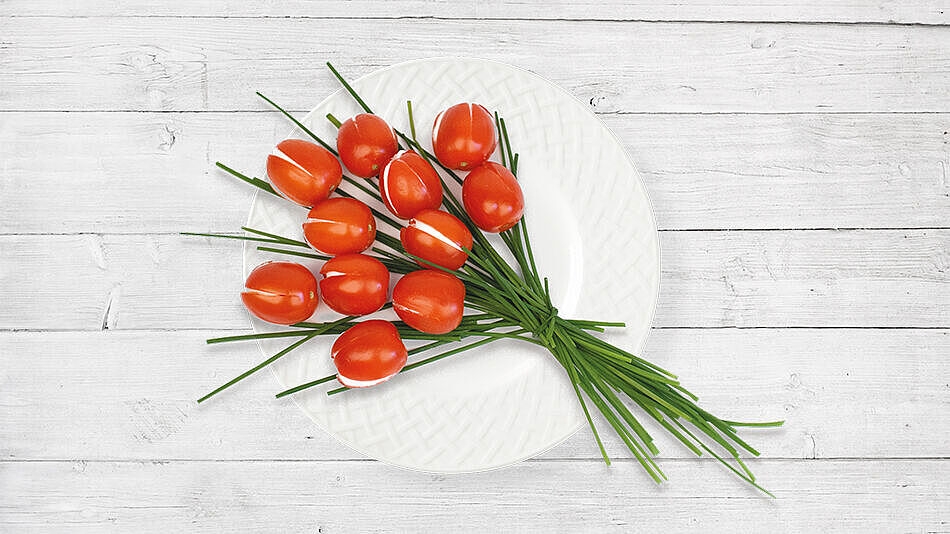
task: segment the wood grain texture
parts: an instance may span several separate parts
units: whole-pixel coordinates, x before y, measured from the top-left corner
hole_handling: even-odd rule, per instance
[[[206,346],[205,338],[227,334],[221,331],[119,332],[0,333],[0,460],[318,460],[366,459],[315,427],[291,401],[272,398],[279,386],[268,371],[262,372],[200,407],[194,399],[263,359],[254,342]],[[701,397],[703,406],[721,416],[742,420],[787,420],[780,431],[743,431],[743,435],[766,457],[792,459],[950,457],[950,419],[943,416],[950,406],[950,374],[945,361],[950,348],[950,330],[772,329],[663,329],[652,332],[644,352],[646,358],[679,374],[685,385]],[[540,459],[600,458],[589,429],[583,428],[573,438],[542,455]],[[664,458],[689,458],[691,453],[657,430],[654,435]],[[620,440],[605,431],[607,451],[620,459],[629,456]],[[324,358],[328,356],[303,349],[286,358]],[[306,394],[323,395],[326,387]]]
[[[0,110],[262,110],[253,90],[280,91],[287,109],[307,109],[337,86],[323,63],[330,59],[351,78],[403,60],[431,56],[476,55],[508,62],[542,74],[602,112],[743,112],[888,111],[933,112],[950,111],[950,94],[945,85],[950,63],[950,28],[906,26],[697,24],[581,21],[501,21],[495,22],[412,19],[386,20],[127,18],[84,19],[62,18],[1,18],[0,23]]]
[[[834,2],[822,3],[806,0],[768,0],[717,2],[698,0],[658,1],[654,0],[610,1],[605,2],[557,0],[538,2],[499,0],[488,2],[460,2],[409,0],[381,2],[369,0],[343,1],[339,0],[270,2],[242,2],[234,0],[221,0],[181,3],[167,3],[148,0],[96,0],[66,4],[52,0],[31,1],[21,0],[6,0],[0,7],[0,16],[150,16],[364,18],[428,17],[489,19],[522,18],[534,20],[573,19],[676,21],[736,21],[861,22],[947,24],[950,20],[950,5],[943,1],[917,0],[896,2],[883,0],[853,0],[846,3]]]
[[[617,134],[637,163],[651,197],[660,229],[904,228],[913,227],[948,227],[950,218],[950,114],[684,115],[603,115],[606,125]],[[253,175],[263,170],[263,157],[276,141],[292,132],[288,121],[275,113],[12,113],[4,113],[0,122],[0,145],[6,148],[0,192],[0,233],[123,233],[197,231],[235,232],[246,219],[253,190],[212,167],[217,159]],[[394,124],[404,124],[405,117],[390,117]]]
[[[715,463],[699,461],[667,461],[662,463],[673,481],[658,490],[632,463],[617,463],[611,469],[587,460],[583,462],[526,462],[503,471],[462,476],[422,475],[370,462],[335,463],[293,462],[0,463],[0,486],[16,507],[0,506],[0,526],[16,531],[127,532],[221,532],[305,531],[310,532],[482,532],[495,526],[510,531],[553,532],[628,532],[632,530],[812,532],[898,531],[935,532],[946,530],[950,501],[950,464],[942,461],[752,461],[751,466],[780,499],[763,499],[717,470]]]
[[[320,1],[159,3],[152,0],[31,1],[0,1],[0,422],[0,532],[425,531],[677,531],[726,532],[947,531],[950,526],[950,418],[950,329],[950,90],[950,7],[942,0],[815,2],[804,0],[537,2]],[[179,230],[234,231],[245,219],[251,192],[211,169],[216,158],[256,173],[262,154],[291,129],[252,94],[260,89],[295,111],[307,110],[337,87],[322,63],[331,59],[351,78],[409,58],[472,54],[519,65],[555,81],[599,113],[638,162],[662,228],[662,296],[645,356],[679,372],[709,407],[739,419],[787,419],[783,431],[748,433],[764,455],[752,467],[779,500],[763,500],[707,459],[695,460],[658,435],[671,483],[657,490],[629,459],[604,468],[587,429],[539,458],[502,471],[454,477],[415,474],[368,461],[321,432],[290,402],[271,399],[277,384],[266,371],[199,409],[193,398],[262,358],[254,344],[206,347],[202,339],[248,327],[235,293],[241,284],[239,243],[180,239]],[[623,445],[608,437],[607,448],[622,457]]]
[[[901,230],[897,231],[719,232],[669,232],[661,234],[661,291],[654,325],[661,327],[943,327],[950,325],[950,240],[950,230]],[[0,271],[0,329],[42,329],[245,328],[248,324],[237,294],[243,283],[239,242],[167,235],[0,236],[0,257],[17,259]]]

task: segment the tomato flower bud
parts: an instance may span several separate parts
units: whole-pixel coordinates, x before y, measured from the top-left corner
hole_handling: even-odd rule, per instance
[[[319,273],[323,276],[319,284],[324,301],[333,310],[345,315],[365,315],[379,310],[386,302],[388,293],[390,276],[387,268],[377,259],[361,254],[345,254],[331,259],[324,264]]]
[[[464,308],[465,286],[457,277],[441,271],[421,270],[407,273],[395,285],[392,298],[394,311],[407,325],[419,331],[434,334],[448,333],[458,327],[462,319]]]
[[[380,175],[379,184],[380,195],[387,208],[396,216],[403,219],[408,219],[425,209],[436,209],[441,205],[443,192],[440,179],[434,168],[416,152],[404,150],[398,153],[384,168]]]
[[[460,103],[441,112],[435,119],[432,136],[432,144],[436,158],[448,168],[459,170],[469,170],[486,161],[495,150],[497,143],[497,135],[492,114],[481,105],[469,103]]]
[[[516,224],[522,218],[524,207],[524,199],[522,190],[515,177],[506,167],[494,162],[487,162],[471,171],[464,180],[462,194],[465,211],[476,225],[485,232],[497,233],[507,230]]]
[[[350,198],[331,198],[317,204],[308,214],[308,219],[302,225],[306,241],[316,250],[332,255],[362,252],[371,246],[376,237],[376,223],[372,212],[367,205],[358,200]]]
[[[306,320],[315,312],[319,302],[316,279],[308,269],[300,264],[288,262],[267,262],[255,268],[248,277],[245,283],[246,290],[241,294],[242,301],[249,311],[259,318],[270,323],[286,325],[293,324]]]
[[[290,200],[305,207],[310,207],[326,199],[340,184],[342,177],[342,169],[338,160],[332,153],[320,146],[310,142],[296,139],[289,139],[278,144],[274,153],[267,157],[267,173],[271,183],[277,191]]]
[[[471,233],[462,221],[447,212],[435,210],[424,210],[411,219],[408,225],[400,231],[400,240],[406,252],[449,270],[456,270],[466,262],[468,257],[466,250],[472,250],[473,238]],[[430,265],[417,260],[420,265],[426,268],[435,269]]]
[[[344,165],[352,174],[366,179],[377,175],[398,150],[398,143],[393,129],[381,118],[375,115],[363,113],[343,122],[338,132],[337,141],[337,150]]]
[[[406,364],[408,353],[395,326],[390,322],[382,320],[366,320],[351,327],[338,337],[331,348],[331,357],[338,371],[337,378],[345,387],[356,388],[373,386],[387,380],[399,372]]]

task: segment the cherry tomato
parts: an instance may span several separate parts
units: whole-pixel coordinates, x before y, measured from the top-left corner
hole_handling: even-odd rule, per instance
[[[249,275],[245,284],[246,290],[241,295],[242,301],[249,311],[262,320],[272,323],[286,325],[293,324],[306,320],[314,313],[318,305],[317,282],[313,274],[301,264],[286,262],[267,262],[256,267]]]
[[[442,164],[452,169],[469,170],[487,160],[495,150],[497,142],[497,136],[492,115],[482,105],[467,103],[460,103],[445,110],[436,117],[433,129],[432,142],[435,155]]]
[[[387,208],[396,216],[403,219],[409,219],[424,209],[436,209],[442,204],[442,186],[438,174],[428,162],[415,152],[405,150],[398,153],[384,168],[380,175],[379,186],[380,194]]]
[[[342,177],[342,169],[338,160],[331,152],[316,144],[296,139],[284,140],[277,145],[276,155],[272,154],[267,157],[267,174],[272,184],[283,196],[296,203],[306,207],[310,207],[328,198],[331,192],[340,184]]]
[[[400,239],[405,251],[451,271],[457,269],[465,263],[468,257],[466,250],[471,250],[473,245],[473,236],[462,221],[447,212],[429,209],[418,213],[400,233]],[[417,261],[422,267],[436,269],[430,265]]]
[[[379,260],[362,254],[347,254],[334,257],[325,263],[319,272],[323,277],[319,284],[324,301],[333,310],[344,315],[365,315],[379,310],[386,303],[389,286],[389,271]]]
[[[338,371],[338,380],[345,386],[352,388],[368,387],[384,382],[399,372],[406,364],[408,353],[395,326],[390,322],[383,320],[367,320],[354,325],[338,337],[331,348],[331,356]]]
[[[376,223],[370,208],[361,201],[350,198],[331,198],[318,203],[309,213],[307,221],[302,224],[306,241],[315,249],[330,255],[357,253],[366,249],[375,241]]]
[[[412,328],[426,333],[443,334],[454,330],[461,322],[464,308],[465,286],[457,277],[441,271],[421,270],[407,273],[395,285],[392,298],[393,308],[399,317]]]
[[[522,217],[524,206],[524,198],[521,188],[513,174],[502,165],[492,162],[486,162],[480,166],[472,170],[464,180],[462,193],[465,210],[476,226],[487,232],[498,233],[508,229],[515,225]]]
[[[376,176],[398,150],[397,140],[393,129],[381,118],[372,114],[360,114],[344,122],[339,129],[337,140],[337,148],[340,158],[347,169],[356,176],[367,178]]]

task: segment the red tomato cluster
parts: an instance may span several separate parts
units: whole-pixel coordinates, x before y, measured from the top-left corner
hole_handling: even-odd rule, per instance
[[[258,266],[249,276],[241,299],[253,315],[271,323],[289,325],[307,320],[318,309],[318,289],[329,308],[343,315],[360,316],[380,311],[389,298],[390,272],[380,260],[364,253],[375,241],[377,229],[373,211],[364,203],[348,196],[329,198],[342,181],[343,168],[362,179],[378,176],[379,195],[388,212],[409,222],[400,231],[400,243],[423,269],[408,273],[396,282],[391,295],[394,311],[406,325],[421,332],[440,334],[451,332],[462,322],[466,286],[450,272],[464,266],[475,241],[467,223],[441,209],[444,183],[424,153],[408,150],[399,151],[396,133],[380,116],[362,113],[340,124],[337,138],[338,159],[330,150],[304,140],[284,140],[267,159],[267,174],[276,191],[293,202],[312,209],[302,227],[306,242],[319,252],[332,256],[320,269],[320,283],[305,266],[286,262],[269,262]],[[441,167],[469,172],[462,182],[462,203],[470,221],[484,232],[499,233],[512,227],[523,217],[524,197],[515,176],[505,166],[489,161],[499,141],[492,116],[481,104],[461,103],[446,109],[435,118],[432,135],[433,152]],[[331,350],[339,381],[347,387],[367,387],[387,380],[404,368],[408,352],[395,325],[387,321],[373,319],[357,323],[339,336]]]

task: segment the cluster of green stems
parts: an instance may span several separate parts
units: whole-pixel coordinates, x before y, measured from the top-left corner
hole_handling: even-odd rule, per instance
[[[476,313],[466,314],[458,328],[446,334],[429,334],[417,331],[400,321],[393,322],[403,339],[421,343],[407,351],[412,356],[471,338],[478,339],[405,365],[400,374],[501,339],[514,339],[538,345],[547,349],[565,369],[606,464],[610,462],[587,404],[592,403],[654,481],[659,482],[667,478],[653,458],[660,453],[651,436],[628,405],[629,400],[696,455],[709,454],[742,479],[767,494],[740,457],[740,449],[754,456],[760,454],[737,435],[737,428],[781,426],[782,422],[744,423],[720,419],[696,405],[697,397],[682,386],[675,375],[594,335],[610,327],[625,326],[616,322],[564,319],[552,303],[548,281],[538,274],[525,218],[499,236],[516,263],[511,266],[470,219],[458,199],[443,179],[444,209],[466,224],[475,240],[467,262],[458,271],[448,271],[466,284],[465,308]],[[301,322],[285,331],[208,339],[208,344],[274,338],[300,338],[292,344],[201,398],[200,403],[272,363],[316,336],[341,334],[361,319],[350,316],[323,323]],[[331,258],[315,252],[306,242],[242,226],[246,234],[190,234],[258,242],[260,251],[321,260]],[[445,269],[404,251],[398,238],[378,229],[376,237],[381,247],[372,247],[372,255],[394,273],[403,274],[420,269],[419,262],[435,269]],[[463,179],[441,163],[417,141],[411,102],[407,102],[410,134],[395,130],[402,148],[412,149],[459,185]],[[517,177],[519,155],[512,151],[506,123],[495,113],[502,163]],[[257,93],[315,141],[335,155],[336,150],[276,103]],[[224,171],[271,194],[280,196],[266,181],[248,176],[217,162]],[[279,398],[335,380],[336,375],[328,375],[277,393]],[[364,181],[344,175],[343,181],[381,203],[380,195]],[[329,69],[366,113],[373,111],[330,63]],[[375,218],[398,231],[403,225],[371,206]],[[330,396],[349,390],[344,386],[327,391]],[[338,128],[341,123],[330,113],[326,118]],[[352,198],[352,194],[338,188],[335,193]]]

